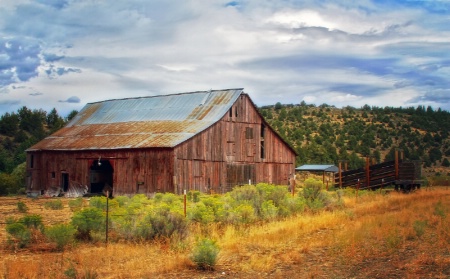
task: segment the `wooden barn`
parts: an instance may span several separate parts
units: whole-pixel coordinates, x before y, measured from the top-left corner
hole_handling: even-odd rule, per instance
[[[296,153],[265,121],[248,95],[241,89],[228,89],[146,97],[111,100],[87,104],[65,127],[44,139],[27,150],[27,191],[35,195],[44,194],[51,190],[56,190],[67,193],[74,189],[84,189],[89,193],[100,193],[105,187],[112,188],[113,195],[131,195],[139,193],[150,195],[157,192],[171,192],[181,194],[185,190],[197,190],[202,192],[221,193],[231,190],[236,185],[264,182],[280,185],[288,185],[289,180],[295,173],[294,167]]]

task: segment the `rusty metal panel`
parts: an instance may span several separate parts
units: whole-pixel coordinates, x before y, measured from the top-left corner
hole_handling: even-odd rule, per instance
[[[31,147],[28,151],[39,150],[77,150],[100,149],[146,148],[161,147],[174,147],[206,129],[221,119],[242,93],[242,89],[227,89],[158,96],[112,100],[87,104],[65,127]]]

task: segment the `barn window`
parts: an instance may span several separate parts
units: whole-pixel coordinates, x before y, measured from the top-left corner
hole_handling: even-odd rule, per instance
[[[55,172],[51,172],[51,178],[54,179],[56,177]]]
[[[264,138],[265,136],[265,125],[263,124],[261,124],[261,129],[260,134],[261,138]]]
[[[260,144],[260,150],[261,148],[260,152],[260,156],[262,160],[263,159],[265,158],[265,152],[264,141],[261,141]]]
[[[239,109],[235,108],[235,117],[238,117],[238,110]]]
[[[232,106],[229,111],[229,116],[231,119],[233,115],[232,112]]]
[[[253,132],[253,128],[249,127],[246,127],[245,136],[246,139],[253,139],[254,137]]]
[[[34,168],[34,156],[32,153],[30,156],[30,168]]]

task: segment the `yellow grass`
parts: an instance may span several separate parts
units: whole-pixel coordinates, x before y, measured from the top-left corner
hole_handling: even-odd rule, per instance
[[[393,193],[386,195],[375,194],[344,198],[344,208],[336,210],[290,217],[283,220],[240,227],[212,225],[205,228],[197,225],[191,227],[191,233],[186,241],[164,241],[149,243],[113,243],[81,244],[63,253],[43,251],[19,251],[15,253],[8,250],[3,250],[0,262],[0,278],[68,278],[64,273],[71,269],[76,271],[79,279],[90,272],[95,272],[99,278],[218,278],[222,276],[231,278],[450,278],[450,272],[450,189],[437,187],[428,191],[424,189],[410,194]],[[199,236],[207,236],[215,239],[221,248],[215,271],[197,271],[189,259],[189,252]],[[42,215],[48,223],[57,222],[51,218],[58,219],[71,214],[68,208],[58,211],[31,209],[36,201],[26,200],[30,210]],[[419,235],[413,225],[418,221],[426,221],[423,235]],[[2,208],[11,213],[13,209]],[[4,235],[4,225],[0,229]]]

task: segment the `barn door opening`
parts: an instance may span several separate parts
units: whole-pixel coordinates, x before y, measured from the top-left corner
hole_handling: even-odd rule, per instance
[[[67,173],[61,173],[61,190],[62,188],[63,192],[67,192],[69,187],[69,174]]]
[[[114,170],[109,160],[95,160],[92,164],[90,168],[90,193],[101,193],[105,190],[112,192],[113,184],[113,174]]]

